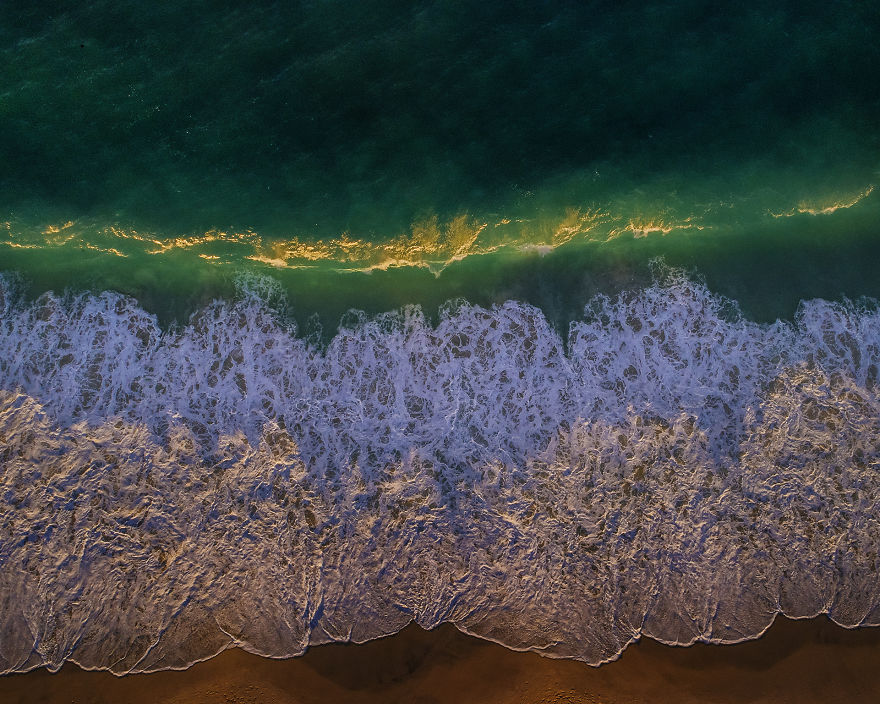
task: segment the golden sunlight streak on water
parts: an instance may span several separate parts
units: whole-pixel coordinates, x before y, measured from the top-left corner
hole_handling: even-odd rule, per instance
[[[68,221],[63,224],[58,226],[53,225],[49,225],[43,232],[43,234],[56,234],[63,230],[70,228],[74,225],[73,221]]]
[[[613,229],[609,232],[608,240],[613,239],[627,233],[631,233],[634,239],[643,238],[655,233],[666,235],[675,230],[704,230],[706,226],[698,223],[694,217],[691,216],[682,220],[671,220],[660,218],[638,218],[630,219],[625,226]]]
[[[506,250],[546,254],[573,241],[607,241],[630,231],[635,238],[658,232],[665,234],[675,229],[702,228],[692,217],[677,221],[654,218],[635,220],[612,215],[608,209],[568,207],[563,214],[549,214],[532,219],[502,218],[493,224],[461,214],[444,223],[436,214],[415,222],[406,233],[384,240],[359,239],[347,231],[337,237],[321,240],[306,240],[296,237],[281,239],[265,238],[253,231],[235,232],[212,230],[196,235],[164,238],[156,234],[115,226],[100,228],[97,233],[86,224],[69,221],[59,225],[49,225],[37,236],[22,235],[7,227],[9,234],[0,241],[11,247],[24,249],[69,246],[112,254],[121,257],[139,254],[162,255],[178,251],[191,251],[205,261],[227,261],[232,252],[217,249],[234,247],[236,256],[278,268],[300,269],[327,264],[343,271],[370,271],[409,266],[425,268],[437,275],[452,263],[474,255],[484,255]]]
[[[798,206],[787,211],[776,213],[770,213],[774,218],[789,217],[795,216],[801,214],[806,214],[815,216],[832,214],[841,209],[847,209],[854,206],[872,194],[875,185],[871,184],[862,191],[855,195],[842,199],[828,199],[811,201],[801,201]]]
[[[68,220],[36,229],[3,222],[0,243],[12,248],[29,249],[70,247],[107,253],[115,256],[160,255],[187,251],[207,262],[223,263],[245,259],[278,268],[297,269],[324,266],[338,270],[367,272],[398,267],[421,267],[439,275],[448,265],[474,255],[485,255],[503,251],[545,254],[573,242],[605,242],[626,236],[636,239],[679,231],[717,229],[737,210],[736,225],[743,223],[742,217],[758,226],[765,217],[781,218],[802,215],[829,215],[854,206],[873,194],[873,184],[853,195],[807,201],[781,212],[722,202],[724,214],[718,221],[718,204],[700,206],[689,214],[645,206],[642,198],[601,207],[572,207],[542,210],[529,218],[495,215],[491,223],[462,213],[445,221],[435,214],[412,223],[407,231],[386,239],[360,238],[349,232],[325,239],[265,237],[250,229],[239,232],[214,229],[187,236],[168,237],[152,232],[117,226],[105,226],[92,222]]]

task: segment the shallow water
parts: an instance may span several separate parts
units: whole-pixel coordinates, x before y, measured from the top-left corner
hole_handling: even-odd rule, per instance
[[[234,643],[269,656],[297,655],[311,644],[340,639],[362,641],[395,631],[414,619],[427,629],[449,619],[465,630],[516,647],[597,663],[611,658],[642,633],[670,643],[727,642],[758,636],[778,611],[797,617],[826,612],[846,626],[878,622],[877,553],[880,317],[875,309],[808,301],[794,323],[752,324],[701,286],[672,275],[670,281],[615,298],[594,298],[568,335],[567,351],[539,309],[511,302],[489,310],[465,304],[446,311],[435,329],[415,307],[341,329],[323,352],[291,334],[252,292],[236,303],[211,304],[180,330],[165,333],[133,300],[110,294],[12,304],[6,289],[0,378],[3,394],[3,561],[23,568],[4,572],[4,670],[60,665],[66,659],[121,672],[185,666]]]

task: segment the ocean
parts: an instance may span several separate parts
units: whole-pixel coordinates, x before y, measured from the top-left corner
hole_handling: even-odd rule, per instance
[[[780,613],[800,619],[824,613],[843,626],[880,625],[880,111],[880,10],[865,2],[561,2],[189,2],[166,5],[90,0],[0,8],[0,672],[59,667],[66,661],[122,673],[182,668],[234,646],[271,657],[294,656],[321,642],[371,640],[416,622],[428,629],[444,622],[512,648],[600,664],[643,636],[667,643],[728,643],[758,637]]]

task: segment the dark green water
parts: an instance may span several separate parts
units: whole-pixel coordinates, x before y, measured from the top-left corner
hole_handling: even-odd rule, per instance
[[[156,9],[125,1],[0,7],[0,160],[0,269],[20,271],[31,290],[109,288],[134,295],[164,319],[181,318],[205,300],[232,292],[232,279],[244,270],[269,274],[285,284],[301,317],[317,311],[330,326],[351,305],[373,312],[415,301],[431,307],[458,295],[483,304],[513,296],[539,304],[559,318],[573,314],[589,293],[644,280],[647,259],[658,256],[699,274],[758,318],[790,315],[800,298],[877,295],[878,194],[871,190],[880,170],[880,94],[872,77],[880,70],[880,15],[873,3],[751,3],[727,10],[711,3],[478,3],[442,2],[182,3]],[[340,272],[392,264],[390,271]]]

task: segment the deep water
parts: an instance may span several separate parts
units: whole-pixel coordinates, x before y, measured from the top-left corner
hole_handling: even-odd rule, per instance
[[[197,309],[198,294],[240,268],[360,269],[409,264],[440,270],[452,261],[477,253],[536,251],[642,236],[672,240],[668,247],[685,259],[695,239],[695,263],[723,268],[731,276],[757,268],[763,278],[773,278],[778,257],[761,260],[761,249],[805,250],[819,263],[836,242],[876,235],[879,97],[870,78],[880,66],[875,40],[880,18],[871,3],[752,2],[726,9],[711,3],[502,2],[345,3],[325,1],[306,3],[181,3],[153,9],[128,2],[93,2],[0,8],[3,127],[0,139],[0,242],[6,269],[21,270],[40,287],[124,290],[164,315],[178,304],[160,299],[193,298],[183,315]],[[830,295],[873,293],[874,276],[856,281],[838,271]],[[505,282],[492,279],[499,265],[487,260],[471,278],[489,274],[480,302],[506,295]],[[397,301],[371,300],[367,285],[346,303],[377,310]],[[860,210],[855,222],[839,216],[850,208]],[[790,298],[812,297],[813,292],[794,290]],[[403,282],[404,298],[420,295]]]

